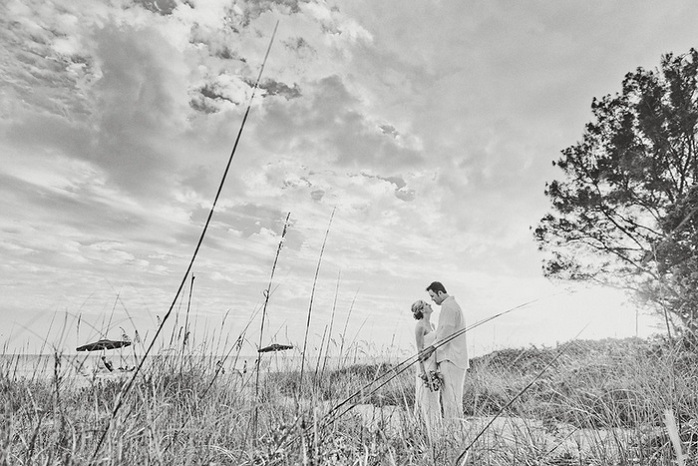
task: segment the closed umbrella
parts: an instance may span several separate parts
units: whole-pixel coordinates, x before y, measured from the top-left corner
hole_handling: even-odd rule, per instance
[[[286,345],[275,343],[274,343],[270,345],[259,349],[258,352],[261,353],[268,352],[286,350],[291,349],[294,347],[291,345]]]
[[[77,351],[93,351],[115,349],[131,345],[131,341],[121,340],[100,339],[98,341],[86,344],[76,348]]]

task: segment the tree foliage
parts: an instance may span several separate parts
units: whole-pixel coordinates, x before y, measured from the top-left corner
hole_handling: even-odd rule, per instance
[[[624,77],[621,93],[592,100],[593,121],[586,125],[582,140],[562,151],[562,156],[555,164],[564,172],[564,178],[547,183],[545,192],[552,204],[552,211],[542,218],[534,233],[540,249],[549,252],[543,266],[546,276],[576,280],[591,280],[632,290],[646,302],[654,303],[674,317],[674,322],[692,330],[698,327],[698,160],[696,137],[698,121],[698,52],[692,48],[686,55],[665,54],[658,69],[650,70],[640,68]]]

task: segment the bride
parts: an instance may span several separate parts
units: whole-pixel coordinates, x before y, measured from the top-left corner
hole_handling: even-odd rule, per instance
[[[415,414],[422,417],[426,425],[428,435],[431,440],[434,429],[440,425],[441,417],[441,411],[439,387],[439,380],[436,380],[437,365],[435,359],[435,353],[419,364],[416,373],[416,384]],[[414,318],[418,321],[415,327],[415,337],[417,350],[420,352],[434,343],[436,336],[436,331],[430,320],[433,311],[430,304],[421,300],[414,302],[411,308]]]

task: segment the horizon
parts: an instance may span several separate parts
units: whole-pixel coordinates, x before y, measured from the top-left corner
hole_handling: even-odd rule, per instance
[[[609,337],[589,339],[580,338],[556,342],[552,345],[544,344],[537,345],[502,347],[495,348],[479,354],[469,355],[471,361],[495,355],[499,352],[516,351],[520,352],[554,350],[560,347],[576,343],[584,344],[591,343],[638,341],[651,342],[656,338],[661,337],[660,332],[643,337],[628,336],[622,337]],[[96,359],[104,356],[111,361],[118,359],[122,361],[143,357],[145,346],[142,351],[136,352],[126,350],[121,352],[109,350],[105,353],[98,351],[65,351],[37,353],[15,353],[6,352],[0,353],[0,358],[51,358],[57,356],[61,358],[73,358],[82,357],[86,360],[90,358]],[[190,349],[183,353],[178,352],[174,349],[169,349],[165,352],[157,353],[149,353],[148,358],[196,359],[219,360],[226,363],[234,362],[241,365],[247,363],[248,371],[253,370],[256,360],[260,353],[199,353]],[[399,363],[412,358],[417,353],[405,354],[390,353],[383,352],[376,354],[355,353],[351,355],[327,354],[314,351],[306,354],[306,361],[316,363],[318,359],[332,361],[342,360],[360,364],[365,363],[381,363],[395,361]],[[275,361],[297,361],[301,359],[300,349],[293,347],[299,351],[294,352],[262,353],[263,365],[268,367]],[[137,363],[141,359],[134,359]]]

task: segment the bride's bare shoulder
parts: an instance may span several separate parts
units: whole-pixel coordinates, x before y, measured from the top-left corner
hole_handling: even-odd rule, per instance
[[[433,330],[432,326],[423,320],[419,320],[416,325],[416,329],[417,331],[423,333],[421,334],[427,333]]]

